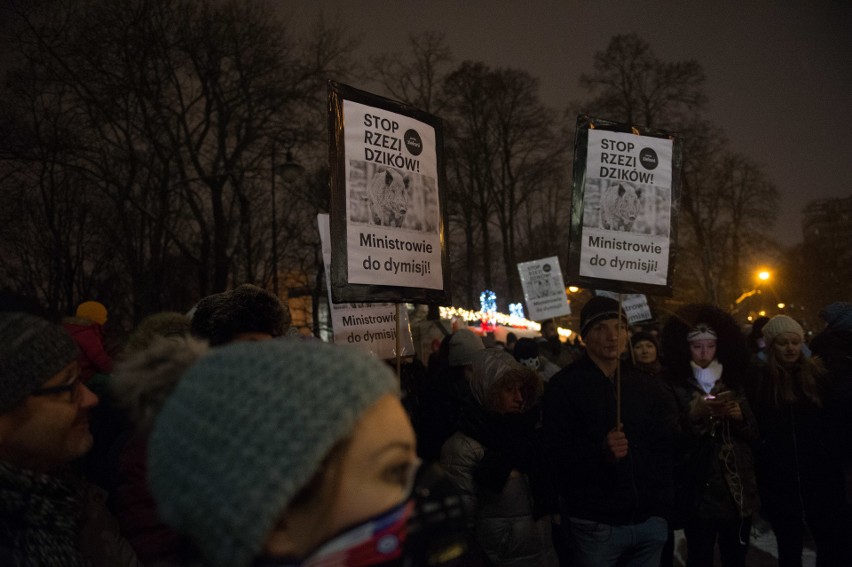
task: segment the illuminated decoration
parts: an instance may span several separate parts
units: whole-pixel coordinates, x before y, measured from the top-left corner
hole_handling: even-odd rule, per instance
[[[510,303],[509,306],[510,317],[514,317],[520,319],[524,319],[524,312],[522,303]]]
[[[492,329],[496,323],[495,313],[497,312],[496,295],[493,291],[485,290],[480,295],[480,304],[482,316],[481,323],[482,329],[486,331]]]
[[[482,320],[484,316],[483,311],[477,311],[467,310],[463,308],[441,306],[439,309],[440,318],[450,320],[459,319],[468,323]],[[506,326],[513,326],[531,329],[536,331],[540,331],[540,324],[533,321],[518,318],[498,312],[493,313],[496,324]]]

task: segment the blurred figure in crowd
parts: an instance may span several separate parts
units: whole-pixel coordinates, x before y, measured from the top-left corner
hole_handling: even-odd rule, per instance
[[[96,373],[109,374],[113,368],[113,362],[104,345],[103,328],[108,319],[108,312],[104,305],[96,301],[85,301],[78,306],[74,317],[68,317],[62,320],[63,326],[73,338],[80,348],[79,363],[81,380],[86,384]]]
[[[542,380],[536,372],[520,364],[510,355],[500,349],[486,349],[475,354],[471,379],[472,401],[463,407],[460,427],[442,447],[441,462],[451,480],[461,492],[468,512],[468,524],[478,548],[490,564],[505,566],[554,566],[557,562],[551,538],[549,513],[556,511],[537,430],[540,413],[538,404],[542,391]]]
[[[411,416],[418,440],[418,455],[426,462],[439,461],[441,448],[444,443],[457,428],[462,406],[471,396],[469,381],[472,373],[474,355],[485,349],[482,339],[474,332],[466,328],[461,328],[446,336],[442,341],[437,355],[430,360],[424,387],[420,391],[418,410]]]
[[[657,339],[652,333],[641,331],[631,335],[630,344],[632,351],[630,359],[635,368],[653,376],[659,375],[662,371],[662,366],[660,360],[659,344]]]
[[[831,407],[838,401],[821,361],[803,354],[804,331],[796,321],[783,314],[770,319],[762,329],[766,342],[766,363],[760,366],[750,387],[749,395],[762,437],[757,452],[757,469],[761,500],[761,514],[769,521],[776,536],[780,567],[802,566],[803,536],[803,518],[816,544],[817,565],[852,565],[848,544],[852,536],[850,528],[850,511],[846,497],[841,459],[841,448],[835,443],[840,426],[836,419],[840,414]]]
[[[279,337],[284,335],[290,323],[290,315],[288,307],[272,294],[261,288],[250,284],[243,284],[232,290],[208,296],[202,299],[195,308],[191,318],[191,329],[193,334],[208,341],[211,346],[218,346],[235,341],[257,341]]]

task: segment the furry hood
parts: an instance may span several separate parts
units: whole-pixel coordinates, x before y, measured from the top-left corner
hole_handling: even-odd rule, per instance
[[[528,409],[537,404],[543,390],[543,384],[538,374],[520,363],[511,355],[501,349],[495,348],[489,348],[476,352],[473,358],[473,373],[470,380],[470,385],[473,396],[481,406],[493,411],[490,402],[494,390],[505,375],[513,370],[522,380],[521,387],[524,393],[525,405]]]
[[[150,432],[158,414],[185,372],[199,359],[209,352],[208,343],[187,336],[168,338],[161,337],[155,340],[148,349],[139,352],[117,365],[110,383],[110,388],[119,405],[126,410],[127,414],[138,430]]]
[[[690,364],[691,357],[686,335],[697,325],[704,322],[717,333],[717,360],[723,365],[725,382],[731,387],[735,386],[746,371],[751,360],[745,336],[741,333],[738,325],[731,315],[716,306],[708,304],[689,304],[680,309],[667,321],[662,333],[663,365],[671,379],[677,381],[686,380],[693,375]]]

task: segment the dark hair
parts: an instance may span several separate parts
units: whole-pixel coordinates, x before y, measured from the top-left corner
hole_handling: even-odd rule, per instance
[[[199,302],[192,318],[191,329],[193,334],[209,341],[212,346],[222,345],[230,342],[240,334],[256,332],[267,333],[274,337],[282,336],[290,321],[289,310],[277,297],[254,285],[244,284],[231,291],[205,297]]]

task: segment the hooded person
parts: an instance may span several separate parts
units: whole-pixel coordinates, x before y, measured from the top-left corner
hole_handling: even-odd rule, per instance
[[[675,481],[677,524],[684,528],[690,561],[698,565],[712,564],[717,540],[723,566],[744,565],[749,543],[751,519],[758,506],[752,446],[758,439],[758,428],[743,388],[751,359],[745,338],[733,318],[716,306],[705,304],[689,304],[677,311],[665,324],[662,334],[665,357],[665,383],[675,409],[671,421],[675,431]]]
[[[768,321],[763,331],[766,342],[766,362],[757,368],[748,388],[749,397],[760,431],[760,442],[756,449],[757,477],[761,498],[761,515],[769,521],[775,534],[780,565],[802,565],[804,519],[816,545],[817,565],[852,565],[852,555],[848,550],[848,542],[852,536],[850,508],[846,498],[841,455],[837,441],[841,416],[838,396],[819,358],[805,356],[803,351],[804,331],[797,321],[785,315],[778,315]]]
[[[103,493],[70,471],[69,464],[91,450],[93,440],[88,423],[88,412],[99,400],[81,381],[78,369],[79,348],[61,327],[42,318],[18,312],[0,313],[0,431],[0,564],[12,566],[34,565],[109,566],[139,565],[136,558],[125,541],[120,537],[118,527],[105,508]]]
[[[149,357],[155,376],[126,377],[124,384],[142,406],[134,414],[154,421],[148,448],[148,477],[161,519],[174,529],[190,537],[208,565],[238,567],[253,565],[366,565],[401,560],[413,544],[412,514],[417,508],[411,489],[418,463],[415,452],[415,438],[399,398],[398,382],[387,365],[360,350],[317,342],[283,341],[242,341],[201,352],[184,372],[181,363],[159,375],[156,370],[169,356]],[[144,407],[152,397],[144,390],[150,383],[167,392],[161,409]],[[169,346],[176,355],[183,352],[178,342]],[[457,559],[464,548],[454,547]],[[445,548],[442,558],[454,556]]]
[[[87,301],[80,304],[77,308],[74,317],[65,317],[61,323],[77,344],[80,350],[79,363],[81,380],[86,384],[96,373],[109,374],[113,368],[113,360],[104,347],[103,327],[108,319],[108,313],[106,308],[102,303],[95,301]]]
[[[472,401],[464,406],[459,429],[444,443],[441,453],[441,463],[451,480],[461,492],[466,505],[469,528],[477,547],[490,564],[506,566],[534,565],[539,566],[556,565],[557,561],[552,545],[548,513],[555,512],[555,500],[550,489],[544,457],[536,429],[540,414],[538,404],[542,391],[542,381],[538,373],[522,365],[503,349],[492,348],[478,351],[473,357],[471,383]]]
[[[667,522],[672,500],[671,437],[666,417],[669,412],[660,387],[652,377],[620,363],[628,341],[628,322],[617,301],[605,296],[594,296],[581,310],[580,331],[587,348],[582,357],[552,377],[545,390],[543,404],[543,432],[558,488],[561,517],[561,536],[568,544],[574,565],[587,566],[631,564],[658,565],[667,536]],[[620,408],[621,424],[616,421]]]

